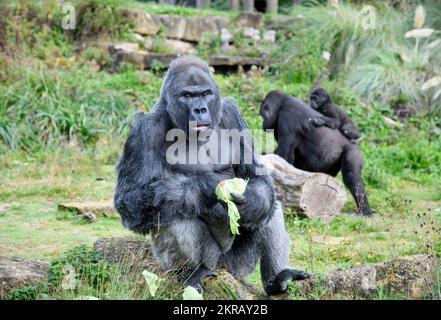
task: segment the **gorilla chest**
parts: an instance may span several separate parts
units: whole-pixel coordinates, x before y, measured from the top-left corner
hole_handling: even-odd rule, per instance
[[[166,154],[167,161],[172,171],[183,174],[189,174],[196,175],[211,172],[218,174],[223,179],[233,178],[236,175],[232,166],[235,162],[234,144],[227,141],[222,141],[217,138],[211,138],[204,141],[193,141],[188,139],[175,141],[169,145]]]

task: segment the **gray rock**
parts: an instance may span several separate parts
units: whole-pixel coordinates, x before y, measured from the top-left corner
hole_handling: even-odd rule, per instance
[[[221,36],[220,34],[221,39],[221,43],[224,44],[231,44],[231,43],[233,40],[233,36],[229,30],[225,28],[222,28],[221,31]]]
[[[265,22],[265,27],[269,29],[281,30],[288,31],[294,31],[302,20],[304,20],[303,17],[297,16],[287,16],[277,15],[269,18],[269,20]]]
[[[276,31],[274,30],[264,30],[262,39],[265,41],[272,43],[275,43],[276,39]]]
[[[436,287],[437,266],[436,259],[424,254],[401,257],[393,260],[357,268],[353,268],[328,272],[321,278],[316,277],[296,283],[299,292],[307,298],[312,294],[317,295],[318,290],[321,299],[333,299],[338,296],[348,298],[371,297],[381,291],[411,299],[420,299],[426,296],[433,294]]]
[[[258,29],[250,27],[246,27],[240,30],[242,34],[246,37],[251,39],[255,42],[260,41],[261,39],[260,32]]]
[[[159,19],[147,13],[140,10],[124,9],[121,12],[123,16],[128,18],[129,22],[133,25],[134,32],[143,35],[154,35],[158,33],[161,27]]]
[[[243,12],[237,17],[235,22],[238,27],[243,27],[260,28],[264,26],[264,19],[263,14],[255,12]]]
[[[189,17],[187,21],[187,25],[183,39],[189,41],[199,42],[205,33],[220,34],[221,29],[226,27],[230,21],[228,17],[216,16],[210,16],[212,17],[204,16],[195,16],[193,17]]]
[[[214,67],[233,66],[250,66],[254,65],[259,66],[267,66],[270,62],[268,59],[259,57],[232,56],[218,55],[213,55],[209,57],[209,65]]]
[[[156,43],[157,41],[161,41],[163,46],[165,46],[170,53],[180,55],[195,55],[197,52],[196,48],[192,43],[179,40],[169,39],[158,39],[150,38],[150,37],[146,39],[145,44],[145,49],[148,51],[153,51]]]
[[[163,33],[166,37],[176,39],[182,39],[186,31],[187,23],[186,19],[184,17],[177,15],[160,15],[156,16],[158,17],[163,27]]]
[[[134,52],[139,51],[140,47],[138,43],[126,42],[119,42],[109,45],[109,51],[110,53],[114,53],[121,50],[123,51],[130,52]]]
[[[15,289],[28,285],[32,286],[44,281],[47,279],[47,273],[49,269],[49,264],[45,262],[36,260],[29,260],[22,258],[16,258],[0,257],[0,299],[5,299]]]
[[[163,275],[158,267],[157,262],[152,253],[150,243],[148,240],[138,237],[124,237],[122,238],[101,238],[96,241],[94,245],[94,250],[103,255],[106,261],[120,264],[124,270],[140,274],[144,269],[159,275]],[[218,278],[208,278],[204,280],[204,299],[208,300],[215,299],[245,299],[243,300],[255,299],[255,293],[257,289],[253,288],[250,284],[237,280],[225,270],[217,270],[218,274]]]

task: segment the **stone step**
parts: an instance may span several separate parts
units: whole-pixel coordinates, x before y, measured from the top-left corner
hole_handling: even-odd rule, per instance
[[[112,216],[117,216],[116,212],[113,205],[113,201],[90,201],[86,202],[80,202],[58,203],[58,210],[63,211],[71,211],[76,213],[79,215],[83,215],[93,213],[96,217],[103,216],[109,217]]]

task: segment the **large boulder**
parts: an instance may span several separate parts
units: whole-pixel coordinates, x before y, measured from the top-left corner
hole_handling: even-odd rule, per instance
[[[149,240],[141,237],[123,237],[121,238],[101,238],[96,241],[94,245],[94,250],[103,256],[106,261],[119,264],[123,267],[122,269],[130,272],[135,272],[139,275],[145,269],[151,272],[164,276],[159,269],[155,257],[153,256]],[[255,294],[257,290],[247,283],[235,279],[231,274],[224,270],[217,270],[218,276],[215,278],[206,278],[203,283],[204,289],[204,299],[209,300],[216,299],[231,299],[250,300],[256,298]]]
[[[263,14],[255,12],[243,12],[236,18],[235,22],[238,27],[262,28],[264,25],[264,19]]]
[[[227,27],[230,21],[228,17],[216,16],[210,16],[212,17],[204,16],[196,16],[187,18],[187,24],[185,32],[183,39],[188,41],[199,42],[205,33],[220,34],[221,29]]]
[[[306,298],[319,295],[321,299],[335,299],[336,297],[353,298],[365,298],[374,297],[380,292],[387,294],[392,294],[403,298],[414,299],[420,299],[425,297],[429,297],[433,294],[437,284],[437,274],[438,270],[437,266],[436,259],[428,255],[420,254],[419,255],[407,256],[376,264],[355,268],[332,271],[325,274],[321,277],[316,276],[310,279],[297,282],[296,285],[298,292]]]
[[[125,9],[121,11],[122,15],[127,18],[129,22],[133,25],[133,30],[137,33],[143,35],[154,35],[158,33],[161,27],[159,19],[154,16],[152,16],[148,13],[144,12],[140,10]]]
[[[7,298],[10,293],[15,289],[28,285],[30,286],[35,285],[46,280],[49,268],[49,264],[45,262],[36,260],[31,260],[20,258],[16,258],[0,257],[0,300]]]
[[[187,23],[186,19],[184,17],[177,15],[160,15],[156,16],[158,17],[163,27],[163,29],[162,34],[169,38],[176,39],[181,39],[183,38],[186,31]]]
[[[171,53],[179,55],[195,55],[197,52],[196,47],[192,43],[184,41],[172,39],[161,39],[147,38],[145,41],[145,49],[148,51],[153,51],[159,40],[163,46]]]

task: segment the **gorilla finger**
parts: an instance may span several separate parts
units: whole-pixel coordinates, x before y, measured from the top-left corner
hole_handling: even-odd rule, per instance
[[[242,205],[246,203],[246,200],[244,196],[236,193],[231,193],[232,201],[237,204]]]

